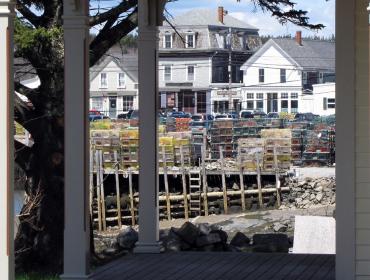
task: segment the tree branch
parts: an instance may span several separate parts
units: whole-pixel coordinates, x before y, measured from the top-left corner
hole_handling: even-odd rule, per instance
[[[19,13],[35,27],[39,27],[40,23],[40,17],[35,15],[22,1],[18,0],[16,4],[16,8]]]
[[[15,139],[14,143],[15,151],[15,155],[14,153],[15,158],[14,159],[17,164],[22,168],[22,170],[26,172],[28,169],[27,163],[28,163],[32,153],[32,148],[31,148],[27,146]]]
[[[90,26],[94,26],[100,24],[101,24],[113,18],[118,18],[120,14],[124,13],[137,6],[138,2],[137,0],[123,0],[120,4],[104,13],[100,13],[90,17],[89,22]]]
[[[90,47],[90,67],[94,65],[107,51],[123,37],[132,31],[137,27],[138,19],[138,7],[133,12],[120,22],[111,28],[103,32],[100,32],[96,38],[91,42]]]

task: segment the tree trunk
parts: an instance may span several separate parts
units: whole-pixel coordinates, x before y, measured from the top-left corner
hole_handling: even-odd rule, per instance
[[[63,84],[57,85],[57,81],[63,81],[63,68],[52,71],[53,75],[44,78],[49,82],[43,84],[39,92],[38,102],[34,100],[35,113],[39,116],[20,123],[31,133],[35,144],[30,148],[24,147],[16,150],[16,160],[25,172],[27,176],[25,190],[29,198],[23,206],[19,219],[20,223],[15,242],[15,259],[17,271],[32,271],[58,273],[62,271],[63,247],[64,217],[64,125],[63,117],[64,111],[63,105],[64,95]],[[22,153],[27,149],[27,159]]]

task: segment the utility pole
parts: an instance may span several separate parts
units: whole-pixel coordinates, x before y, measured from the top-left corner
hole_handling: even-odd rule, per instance
[[[229,56],[228,66],[229,82],[228,90],[229,102],[229,109],[228,107],[229,113],[233,111],[232,92],[231,90],[232,86],[232,30],[230,26],[229,28],[229,32],[228,36],[229,38],[228,42]]]

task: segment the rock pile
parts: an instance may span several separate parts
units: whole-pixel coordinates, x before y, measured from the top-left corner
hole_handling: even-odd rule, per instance
[[[336,200],[336,185],[334,177],[327,177],[323,178],[316,178],[318,179],[307,178],[301,182],[297,182],[289,183],[290,191],[289,193],[284,193],[282,196],[282,204],[281,209],[294,208],[303,209],[307,209],[313,206],[326,206],[335,204]]]
[[[289,249],[292,245],[287,235],[282,233],[274,234],[254,234],[251,239],[241,232],[236,233],[232,239],[228,242],[229,237],[227,233],[217,226],[206,224],[201,224],[195,225],[187,221],[181,228],[171,228],[167,234],[161,237],[163,244],[166,251],[223,251],[246,252],[280,252],[287,253]]]

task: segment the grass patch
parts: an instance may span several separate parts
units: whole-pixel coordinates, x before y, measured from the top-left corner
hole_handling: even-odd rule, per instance
[[[44,275],[36,273],[32,273],[28,274],[17,274],[15,278],[17,280],[58,280],[61,279],[57,276],[49,275]]]

